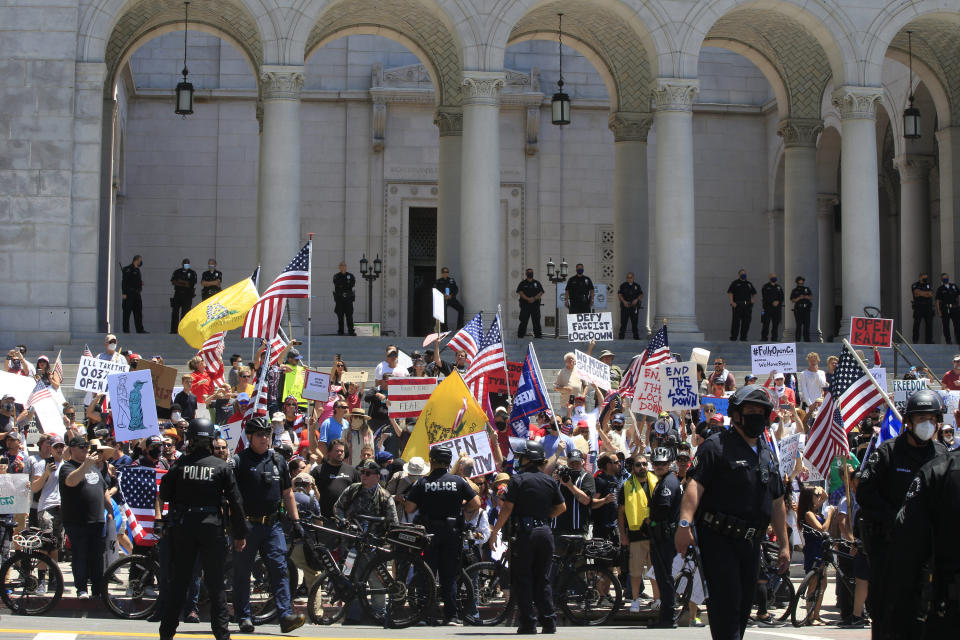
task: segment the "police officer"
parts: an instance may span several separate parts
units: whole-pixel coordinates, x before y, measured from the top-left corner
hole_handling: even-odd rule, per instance
[[[912,342],[919,343],[921,321],[925,324],[925,344],[932,344],[933,340],[932,334],[933,300],[934,293],[929,280],[929,273],[921,272],[918,280],[911,285],[913,317]]]
[[[813,295],[811,289],[805,286],[805,280],[802,276],[798,276],[795,280],[796,287],[791,291],[790,299],[794,306],[794,312],[796,328],[795,339],[809,342],[810,317],[813,304]]]
[[[594,286],[591,279],[584,275],[584,267],[582,263],[578,263],[575,267],[576,275],[570,277],[567,283],[564,294],[565,305],[569,314],[588,313],[591,311],[594,297]]]
[[[193,579],[195,564],[199,558],[211,605],[211,626],[214,638],[224,640],[230,637],[228,627],[229,618],[224,587],[224,565],[226,560],[225,517],[221,505],[224,500],[228,503],[230,526],[235,550],[244,550],[247,526],[240,494],[233,474],[227,462],[213,455],[212,442],[217,437],[214,425],[206,418],[191,419],[188,429],[189,453],[179,459],[161,481],[156,504],[155,532],[163,537],[161,543],[172,551],[173,576],[165,595],[163,614],[159,632],[161,640],[174,638],[189,586]],[[161,507],[166,501],[170,506],[166,518],[161,520]]]
[[[643,295],[643,291],[639,284],[634,281],[634,275],[631,271],[626,274],[626,280],[620,286],[618,292],[618,298],[620,302],[620,318],[619,339],[624,339],[628,321],[631,327],[634,340],[639,340],[638,324],[639,310]]]
[[[217,268],[217,261],[212,258],[208,260],[208,270],[204,272],[201,278],[201,291],[202,301],[218,293],[222,290],[222,273]]]
[[[464,309],[461,303],[457,300],[457,296],[459,289],[454,279],[450,276],[448,267],[441,268],[441,277],[435,281],[434,288],[443,293],[445,301],[445,307],[451,307],[458,312],[457,330],[463,327],[463,317]],[[443,328],[446,329],[447,324],[443,322]]]
[[[869,585],[867,599],[868,610],[875,616],[881,615],[887,606],[894,602],[887,591],[887,572],[892,565],[886,563],[895,518],[918,471],[923,464],[945,453],[945,446],[933,439],[943,412],[943,407],[938,393],[928,390],[914,392],[908,399],[903,418],[903,429],[898,437],[883,442],[861,467],[856,497],[860,507],[858,514],[864,547],[869,561]],[[890,637],[884,629],[888,625],[873,625],[873,638]]]
[[[672,569],[673,559],[675,552],[674,537],[680,515],[682,492],[681,484],[674,470],[674,452],[666,447],[658,447],[653,452],[651,458],[654,474],[659,478],[650,500],[651,555],[656,579],[659,589],[661,600],[658,620],[647,626],[654,628],[676,628],[674,612],[675,598]]]
[[[784,292],[782,286],[778,284],[778,279],[776,273],[771,273],[768,282],[761,287],[762,309],[761,315],[762,321],[761,340],[766,341],[768,338],[774,342],[779,341],[779,328],[781,323],[784,298]]]
[[[421,479],[408,491],[404,504],[405,513],[413,513],[419,509],[419,520],[433,536],[425,559],[433,571],[438,572],[440,593],[444,606],[443,625],[462,626],[457,600],[456,579],[461,570],[461,551],[463,523],[463,512],[480,508],[480,498],[466,480],[448,472],[453,455],[450,448],[437,446],[430,449],[429,455],[431,468],[429,474]]]
[[[527,268],[524,280],[519,283],[516,292],[519,296],[520,311],[517,338],[523,338],[526,334],[528,320],[532,320],[532,324],[535,338],[542,338],[542,332],[540,318],[540,306],[544,290],[540,282],[534,278],[534,273],[531,268]]]
[[[557,482],[543,471],[546,459],[541,443],[527,440],[522,445],[522,449],[514,451],[520,472],[509,480],[506,492],[501,499],[501,509],[496,523],[491,530],[489,546],[495,547],[498,533],[511,518],[516,537],[511,546],[511,580],[514,597],[519,609],[518,633],[536,633],[535,604],[543,633],[556,633],[556,616],[549,576],[551,569],[554,542],[548,522],[564,512],[566,507]]]
[[[732,318],[730,334],[730,341],[740,340],[746,342],[752,315],[752,309],[756,293],[754,286],[747,279],[745,270],[740,269],[736,280],[732,281],[727,290],[732,312]]]
[[[763,438],[773,406],[765,389],[758,385],[746,385],[729,398],[729,412],[732,428],[710,437],[699,447],[692,465],[687,474],[689,480],[684,494],[675,542],[677,552],[683,554],[695,543],[692,522],[696,516],[697,535],[701,556],[703,573],[709,592],[708,608],[711,634],[714,639],[742,638],[752,606],[759,573],[760,544],[771,521],[780,546],[779,561],[781,571],[788,568],[791,557],[783,496],[784,488],[775,457]]]
[[[960,556],[956,553],[955,536],[960,527],[960,479],[960,451],[952,451],[923,465],[907,491],[905,502],[895,521],[892,543],[897,552],[897,560],[893,564],[891,601],[898,605],[890,608],[895,617],[892,626],[898,637],[945,638],[952,636],[960,624]],[[925,585],[923,564],[933,571],[933,580]],[[924,616],[925,620],[921,634],[918,620]],[[914,605],[920,593],[919,611]]]
[[[249,419],[245,429],[250,445],[230,460],[242,498],[249,528],[246,548],[234,550],[234,580],[233,593],[234,609],[242,632],[251,634],[254,630],[249,603],[251,570],[258,552],[267,564],[273,595],[280,615],[281,632],[286,633],[303,625],[305,621],[304,615],[293,615],[286,565],[286,541],[279,521],[281,504],[285,507],[287,516],[292,519],[295,533],[298,538],[303,538],[303,530],[300,522],[287,465],[282,456],[271,449],[272,426],[264,416]]]
[[[347,330],[350,336],[355,336],[353,317],[353,306],[356,295],[354,290],[356,283],[355,275],[347,271],[347,264],[341,260],[338,266],[338,271],[333,277],[335,308],[338,325],[337,335],[344,335],[344,321],[346,320]]]
[[[183,258],[182,267],[174,271],[170,281],[174,286],[174,296],[170,299],[172,311],[170,334],[177,333],[179,322],[192,306],[192,300],[195,296],[195,289],[197,282],[197,273],[190,268],[190,258]]]
[[[137,333],[149,333],[143,328],[142,317],[142,294],[143,282],[140,268],[142,264],[142,256],[135,255],[130,264],[122,269],[122,282],[121,286],[122,296],[123,332],[129,333],[129,327],[130,315],[133,315],[135,325]]]
[[[942,272],[941,277],[942,284],[937,289],[935,295],[938,315],[941,319],[942,327],[945,343],[950,344],[951,340],[950,326],[952,321],[955,336],[960,344],[960,304],[960,289],[957,285],[950,282],[948,274]]]

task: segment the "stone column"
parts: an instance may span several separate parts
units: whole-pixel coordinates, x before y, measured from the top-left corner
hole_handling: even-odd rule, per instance
[[[960,236],[957,226],[960,222],[960,127],[948,127],[937,131],[940,198],[940,231],[939,236],[941,261],[938,271],[948,273],[953,278],[958,278],[957,269],[958,263],[957,253],[960,249],[955,242]]]
[[[894,165],[900,174],[900,210],[899,225],[900,249],[900,299],[901,326],[904,333],[912,327],[911,284],[917,280],[920,271],[930,271],[930,250],[929,193],[928,176],[933,164],[932,158],[914,154],[907,154],[894,157]],[[930,282],[936,282],[932,274]]]
[[[814,294],[810,332],[811,341],[820,340],[819,321],[819,302],[821,293],[818,289],[819,275],[816,178],[816,141],[824,126],[819,119],[791,119],[780,122],[777,131],[784,141],[784,272],[781,276],[786,295],[783,314],[784,326],[783,339],[789,341],[795,337],[795,321],[789,299],[789,293],[795,285],[795,278],[802,276]]]
[[[659,327],[664,318],[668,322],[672,335],[685,334],[685,339],[703,339],[698,327],[695,306],[695,228],[692,107],[698,88],[697,81],[688,79],[660,78],[653,94],[655,114],[654,123],[657,138],[656,151],[656,172],[654,260],[655,269],[656,313],[653,325]]]
[[[879,250],[879,211],[876,121],[876,107],[882,96],[880,88],[845,86],[837,89],[832,96],[832,104],[840,111],[842,131],[841,156],[841,186],[843,222],[841,235],[843,320],[840,329],[840,335],[847,335],[850,316],[862,316],[865,306],[881,307],[881,259]]]
[[[463,105],[463,131],[462,135],[460,245],[461,263],[465,268],[460,275],[461,299],[465,307],[465,323],[479,310],[495,312],[501,299],[502,270],[504,266],[504,240],[501,236],[500,203],[499,93],[505,82],[505,74],[501,72],[466,71],[462,85]]]
[[[437,240],[437,278],[441,268],[447,265],[456,279],[461,280],[465,275],[461,267],[460,254],[461,168],[463,116],[461,109],[454,107],[440,107],[435,114],[434,123],[439,127]]]
[[[648,113],[617,112],[609,116],[609,128],[614,132],[615,146],[614,206],[614,287],[624,280],[627,272],[633,272],[644,293],[638,324],[641,334],[649,333],[650,251],[650,227],[648,199],[647,136],[654,117]],[[619,322],[619,301],[614,290],[609,296],[608,309],[613,310],[615,322]]]
[[[786,278],[784,274],[784,209],[772,209],[768,211],[769,218],[768,222],[769,244],[771,254],[769,262],[769,271],[776,273],[780,276],[780,282],[783,287],[787,286]],[[764,276],[767,274],[760,274]]]
[[[817,194],[818,253],[820,262],[818,290],[817,298],[818,302],[820,332],[825,341],[831,338],[836,332],[834,303],[835,282],[833,256],[834,222],[834,210],[839,198],[834,194]]]

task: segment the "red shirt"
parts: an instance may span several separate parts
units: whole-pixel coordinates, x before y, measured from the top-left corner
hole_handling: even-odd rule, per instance
[[[532,440],[535,438],[543,438],[546,433],[545,429],[539,425],[536,425],[531,423],[528,430],[528,439]]]
[[[205,404],[206,398],[214,392],[214,385],[206,373],[200,372],[195,372],[192,374],[193,380],[191,388],[191,393],[197,398],[198,404]]]
[[[954,369],[952,369],[943,376],[942,381],[944,388],[951,390],[960,390],[960,372]]]

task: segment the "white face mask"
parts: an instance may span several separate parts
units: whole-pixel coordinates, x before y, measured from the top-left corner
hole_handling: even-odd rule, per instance
[[[177,412],[173,412],[172,414],[171,412],[171,421],[175,423],[180,421],[181,417],[181,414]]]
[[[116,348],[116,344],[115,343],[111,343],[106,345],[107,353],[111,353],[115,352]]]
[[[914,434],[918,439],[924,441],[929,441],[936,432],[937,424],[931,421],[927,420],[914,424],[913,430]]]

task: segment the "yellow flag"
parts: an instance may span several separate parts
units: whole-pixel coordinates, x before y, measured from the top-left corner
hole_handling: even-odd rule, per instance
[[[480,432],[486,428],[488,417],[472,395],[456,370],[436,387],[423,409],[404,450],[402,456],[406,461],[416,456],[428,459],[430,445],[457,437]]]
[[[260,299],[257,290],[250,278],[246,278],[202,302],[189,311],[179,323],[178,332],[190,346],[200,349],[205,341],[216,333],[236,328],[242,325],[248,310]]]

